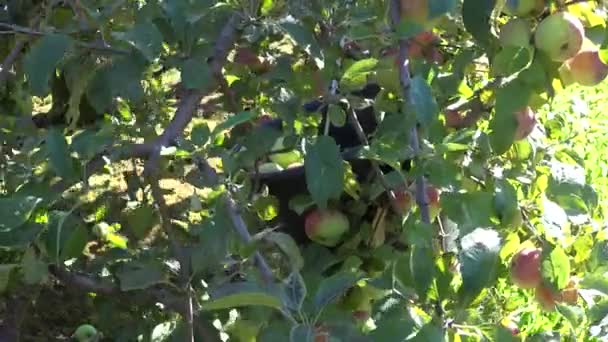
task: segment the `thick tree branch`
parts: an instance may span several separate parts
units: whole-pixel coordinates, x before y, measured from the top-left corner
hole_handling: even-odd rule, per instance
[[[399,76],[402,89],[404,104],[404,109],[406,109],[410,100],[410,88],[411,80],[409,68],[408,47],[407,40],[400,38],[399,43],[398,66],[399,64]],[[426,183],[423,175],[416,176],[416,201],[420,209],[421,214],[421,218],[424,223],[430,223],[430,219],[428,199],[426,192]],[[396,28],[399,24],[401,20],[401,0],[391,0],[390,15],[393,27]],[[418,159],[420,150],[418,132],[416,125],[411,129],[410,144],[414,154]]]

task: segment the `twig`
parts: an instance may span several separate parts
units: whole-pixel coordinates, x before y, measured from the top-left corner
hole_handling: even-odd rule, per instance
[[[231,220],[238,234],[240,235],[241,239],[248,243],[252,241],[252,238],[242,217],[238,213],[238,209],[236,204],[230,196],[226,195],[224,200]],[[258,251],[254,255],[255,261],[260,271],[265,282],[270,283],[274,280],[274,276],[271,269],[263,256]]]
[[[391,205],[393,209],[397,214],[402,213],[397,202],[394,191],[391,188],[384,174],[375,160],[370,160],[372,167],[377,175],[381,183],[387,192]],[[369,142],[353,108],[349,106],[347,111],[349,119],[361,143],[365,146],[369,146]]]
[[[0,68],[0,85],[4,83],[8,76],[11,68],[15,61],[19,56],[27,40],[26,38],[21,38],[16,41],[15,45],[8,55],[4,59]]]
[[[407,40],[403,39],[399,39],[399,46],[398,62],[399,66],[399,76],[403,94],[404,106],[405,110],[410,98],[410,84],[411,80],[410,76],[407,44]],[[421,212],[421,218],[424,223],[430,223],[430,219],[428,199],[427,197],[425,180],[423,175],[416,176],[416,200]],[[401,20],[401,4],[400,0],[391,0],[390,14],[393,27],[396,28]],[[419,143],[419,139],[416,124],[411,130],[410,145],[416,158],[419,157],[420,148]]]
[[[33,36],[42,36],[54,33],[61,33],[59,32],[45,32],[34,30],[29,28],[11,24],[4,23],[0,23],[0,28],[4,28],[8,30],[4,31],[0,31],[0,34],[4,34],[8,33],[13,34],[23,34]],[[124,55],[130,54],[131,51],[114,48],[107,46],[94,43],[87,43],[79,41],[76,41],[76,45],[82,48],[115,54]]]

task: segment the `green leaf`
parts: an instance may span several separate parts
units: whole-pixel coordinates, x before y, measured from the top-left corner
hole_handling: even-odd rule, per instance
[[[181,78],[184,86],[188,89],[204,89],[211,84],[212,80],[212,75],[209,66],[203,61],[199,59],[192,58],[185,61],[182,66],[181,73]]]
[[[161,283],[164,281],[164,277],[162,267],[154,263],[148,262],[131,262],[124,265],[117,271],[116,275],[120,282],[120,287],[122,291],[138,290],[142,290]]]
[[[33,95],[40,96],[44,96],[49,90],[49,83],[51,76],[55,73],[55,69],[66,53],[72,44],[72,39],[66,35],[62,34],[50,34],[44,36],[38,40],[28,52],[24,59],[24,65],[25,73]]]
[[[54,127],[48,130],[46,141],[46,146],[49,157],[49,161],[54,172],[64,179],[70,180],[77,178],[77,173],[74,166],[73,160],[71,157],[67,142],[62,131],[58,128]]]
[[[284,305],[292,311],[297,312],[301,310],[303,302],[307,294],[307,290],[306,285],[302,276],[299,272],[292,272],[283,282],[285,290],[285,296]]]
[[[435,277],[434,256],[432,248],[421,246],[412,246],[411,248],[408,267],[409,268],[409,272],[412,278],[414,288],[422,300],[426,300],[428,292],[432,285]]]
[[[202,123],[200,124],[196,124],[193,128],[191,132],[191,139],[194,144],[200,147],[204,146],[208,141],[211,135],[211,132],[209,127],[207,123]]]
[[[254,202],[253,206],[259,218],[265,221],[270,221],[274,219],[274,218],[278,216],[279,206],[279,202],[277,198],[273,196],[267,196],[265,197],[261,197]]]
[[[608,296],[608,279],[603,272],[596,272],[589,274],[585,275],[585,276],[581,282],[581,287],[587,289],[591,289],[596,290],[603,293],[604,295]]]
[[[19,229],[10,230],[6,231],[0,231],[0,247],[7,248],[23,248],[27,246],[35,240],[40,233],[44,228],[43,224],[31,222],[28,222],[24,224],[19,226]],[[1,209],[2,204],[0,199],[0,207]],[[2,210],[0,209],[0,215],[2,215]],[[8,217],[7,215],[2,217]]]
[[[222,223],[221,216],[216,216],[215,221],[207,221],[199,227],[200,230],[198,234],[199,242],[192,252],[191,257],[193,270],[197,275],[198,273],[212,269],[222,262],[228,253],[228,240],[230,229],[227,225],[227,223]]]
[[[432,321],[423,326],[412,340],[413,341],[434,341],[439,342],[446,341],[445,334],[442,328],[436,325]]]
[[[20,265],[16,264],[0,264],[0,294],[2,294],[6,289],[9,283],[12,270]]]
[[[497,232],[493,230],[479,228],[462,238],[461,243],[462,248],[459,256],[460,266],[463,282],[459,292],[459,296],[460,300],[465,306],[472,302],[484,288],[492,286],[496,279],[500,260],[499,255],[501,247],[501,240]]]
[[[87,229],[69,212],[63,212],[55,211],[50,213],[49,218],[49,222],[46,241],[47,253],[51,256],[54,261],[58,262],[73,258],[80,256],[85,246],[89,239],[89,235]]]
[[[297,244],[293,238],[289,235],[285,233],[279,232],[271,232],[264,235],[265,239],[274,243],[280,248],[282,252],[286,254],[289,260],[290,265],[292,269],[297,271],[302,269],[304,262],[299,248]]]
[[[517,127],[517,121],[515,115],[516,112],[525,108],[528,104],[532,92],[529,87],[520,81],[516,80],[501,88],[496,91],[496,98],[495,113],[490,123],[490,142],[496,154],[503,154],[510,148],[514,140],[515,134]]]
[[[0,217],[3,217],[0,221],[0,232],[5,233],[12,233],[12,231],[21,226],[27,221],[28,221],[33,212],[42,201],[42,198],[31,196],[14,196],[6,198],[0,198]]]
[[[543,280],[556,290],[560,290],[566,287],[569,281],[570,273],[570,264],[568,256],[562,248],[558,246],[550,248],[543,248],[541,267],[541,272]]]
[[[416,114],[417,121],[421,124],[426,127],[430,126],[437,118],[438,112],[438,106],[433,96],[431,87],[421,76],[416,76],[411,80],[410,91],[410,100]]]
[[[461,230],[461,234],[465,234],[478,227],[491,226],[492,224],[491,218],[494,212],[493,201],[493,194],[479,191],[471,193],[450,193],[442,194],[441,201],[442,211],[445,212],[450,219],[459,224],[459,229]]]
[[[357,90],[362,88],[366,85],[368,81],[368,77],[374,72],[378,63],[377,59],[369,58],[371,59],[366,59],[360,60],[352,64],[344,73],[340,81],[340,89],[347,91],[352,91]]]
[[[321,282],[313,300],[315,312],[318,312],[342,295],[350,288],[356,284],[362,277],[353,273],[339,272],[325,279]]]
[[[212,136],[216,136],[222,132],[230,129],[235,126],[249,121],[256,117],[258,115],[253,111],[246,111],[233,115],[232,115],[227,119],[215,127],[212,132]]]
[[[493,77],[504,76],[510,76],[522,70],[531,63],[532,55],[530,48],[524,47],[515,47],[509,46],[503,48],[494,58],[491,67],[491,74]]]
[[[604,320],[607,315],[608,317],[608,300],[607,298],[603,298],[592,307],[589,310],[588,315],[588,319],[591,324],[594,325]]]
[[[600,271],[604,271],[608,269],[608,240],[602,241],[596,241],[591,251],[590,257],[588,263],[591,272]],[[608,296],[608,291],[606,293]]]
[[[210,295],[211,299],[202,303],[202,310],[205,311],[217,310],[251,306],[263,306],[280,310],[282,306],[282,301],[280,295],[277,289],[265,288],[257,284],[249,282],[241,282],[239,283],[229,283],[221,286],[214,289],[210,290]]]
[[[130,31],[123,33],[116,33],[114,34],[116,38],[126,41],[139,51],[151,62],[159,56],[162,50],[162,45],[163,39],[162,35],[156,26],[150,22],[145,22],[143,23],[137,23]]]
[[[317,42],[313,34],[313,32],[307,29],[301,24],[300,24],[286,22],[281,24],[282,28],[286,31],[294,42],[310,56],[314,59],[315,63],[320,70],[324,69],[324,59],[323,52]]]
[[[340,127],[344,126],[344,125],[346,121],[346,114],[342,107],[339,105],[335,104],[331,104],[328,106],[328,110],[327,114],[329,118],[331,123],[336,126]]]
[[[305,168],[307,188],[316,204],[321,208],[326,208],[329,199],[338,198],[342,194],[344,186],[344,168],[340,151],[333,138],[326,136],[320,136],[314,145],[309,146],[305,158]]]
[[[126,223],[125,227],[128,231],[133,233],[136,238],[140,239],[144,239],[148,234],[154,227],[155,225],[159,223],[159,218],[157,213],[153,206],[146,204],[142,204],[142,205],[132,209],[127,209],[124,215],[126,220]]]
[[[25,283],[31,285],[44,283],[48,278],[49,273],[48,271],[47,264],[38,258],[33,248],[28,248],[23,256],[21,262],[21,266],[23,273],[23,278]]]
[[[490,41],[492,37],[491,32],[491,26],[490,21],[492,12],[494,9],[496,4],[496,0],[464,0],[462,7],[462,18],[465,29],[479,42],[485,46],[489,45]]]

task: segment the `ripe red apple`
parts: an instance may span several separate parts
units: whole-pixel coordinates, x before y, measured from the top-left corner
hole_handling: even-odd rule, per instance
[[[557,301],[559,297],[559,294],[554,293],[551,289],[540,284],[535,290],[535,298],[543,310],[550,311],[554,310]]]
[[[552,60],[562,62],[575,56],[582,48],[585,32],[583,25],[579,19],[573,15],[566,12],[560,12],[551,15],[542,20],[537,27],[534,38],[535,46],[540,50],[545,52]]]
[[[253,72],[258,73],[264,73],[270,69],[270,65],[267,61],[263,61],[254,51],[247,47],[241,47],[236,49],[236,52],[234,58],[235,63],[248,66]]]
[[[505,319],[502,323],[503,327],[509,331],[512,335],[512,336],[516,336],[520,333],[520,329],[518,328],[517,324],[509,319]]]
[[[516,47],[526,47],[530,45],[531,34],[531,28],[529,23],[527,20],[520,18],[510,19],[505,25],[501,27],[499,35],[499,40],[502,46],[505,47],[511,46]]]
[[[325,246],[332,247],[337,245],[340,241],[342,237],[349,229],[349,220],[343,213],[337,210],[330,209],[324,210],[316,209],[307,214],[305,221],[305,233],[311,240]]]
[[[534,248],[524,248],[512,257],[510,268],[510,275],[513,283],[521,288],[527,289],[528,288],[534,288],[540,285],[542,279],[540,267],[541,261],[541,250]]]
[[[567,84],[575,82],[584,86],[594,86],[602,82],[608,75],[608,66],[601,59],[597,50],[585,50],[580,52],[572,58],[566,61],[560,68],[560,75],[563,81]]]
[[[545,0],[507,0],[505,8],[505,12],[510,15],[521,16],[519,17],[533,15],[540,13],[544,8],[545,4]]]
[[[454,110],[446,110],[445,114],[445,123],[446,127],[455,128],[461,128],[463,124],[464,116],[461,112]]]
[[[429,215],[432,222],[438,216],[440,209],[440,205],[439,201],[440,197],[440,193],[438,189],[432,185],[427,185],[426,190],[426,194],[428,199],[429,209]],[[401,211],[400,215],[401,214],[405,214],[410,209],[412,205],[415,200],[412,200],[411,193],[415,192],[415,182],[410,187],[409,191],[405,191],[401,190],[394,192],[397,201],[397,205]]]
[[[515,112],[515,117],[517,121],[517,127],[514,139],[517,140],[521,140],[527,138],[534,128],[536,124],[536,120],[534,111],[529,107],[527,107],[522,110]]]

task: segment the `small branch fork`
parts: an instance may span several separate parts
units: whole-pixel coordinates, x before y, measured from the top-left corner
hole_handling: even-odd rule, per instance
[[[407,107],[410,97],[410,86],[411,80],[409,68],[409,62],[407,44],[406,39],[399,39],[399,52],[398,56],[399,74],[400,81],[402,88],[404,103],[404,112],[407,113]],[[428,199],[426,192],[426,186],[423,174],[416,177],[416,201],[420,209],[422,222],[430,224],[430,219]],[[396,28],[399,24],[401,20],[401,0],[390,0],[390,15],[393,27]],[[415,125],[411,131],[409,144],[411,147],[415,156],[419,156],[420,148],[417,128]]]

